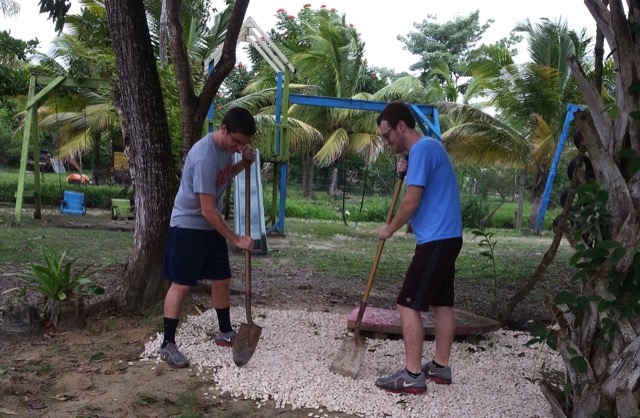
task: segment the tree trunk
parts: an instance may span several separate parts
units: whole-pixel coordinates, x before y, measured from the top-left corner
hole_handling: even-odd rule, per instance
[[[235,0],[234,7],[228,25],[223,48],[219,62],[215,63],[214,71],[208,77],[198,97],[195,92],[188,55],[184,40],[182,26],[179,0],[166,0],[170,39],[170,43],[173,61],[176,72],[176,77],[183,118],[183,136],[182,159],[184,160],[189,150],[202,136],[202,130],[207,113],[220,86],[233,69],[236,61],[236,46],[248,4],[250,0]]]
[[[582,144],[593,165],[597,184],[606,194],[606,217],[595,216],[598,205],[604,203],[602,192],[588,200],[589,192],[584,190],[585,196],[580,195],[582,205],[578,215],[587,221],[575,225],[578,233],[589,228],[595,232],[587,250],[579,254],[581,258],[576,266],[583,275],[581,292],[574,301],[567,297],[553,309],[560,329],[555,335],[558,350],[566,366],[569,407],[567,416],[574,417],[600,416],[623,417],[639,416],[637,389],[640,385],[640,316],[637,308],[640,304],[639,286],[640,267],[638,247],[640,240],[640,172],[635,168],[640,152],[640,126],[637,119],[640,103],[637,85],[640,66],[640,54],[636,29],[640,14],[638,3],[619,0],[585,0],[585,4],[597,23],[599,32],[597,42],[596,61],[602,60],[600,32],[607,42],[613,59],[615,86],[602,85],[597,61],[595,83],[586,74],[576,56],[568,59],[572,74],[589,110],[575,113],[575,121],[582,134]],[[603,102],[601,87],[612,88],[613,101]]]
[[[332,169],[330,182],[328,190],[329,195],[331,196],[335,196],[337,195],[338,173],[338,167],[335,163]]]
[[[129,162],[135,193],[135,229],[133,246],[123,276],[116,302],[122,310],[133,311],[154,304],[164,296],[166,287],[163,277],[163,265],[164,243],[173,200],[177,189],[176,174],[158,73],[155,66],[155,59],[149,34],[143,0],[106,0],[105,5],[120,81],[121,105],[127,124],[127,135],[130,141]]]
[[[310,199],[313,198],[314,166],[314,160],[313,158],[314,154],[312,150],[307,152],[303,152],[302,161],[302,174],[303,192],[304,198]]]
[[[519,176],[518,202],[518,208],[516,214],[516,218],[514,226],[514,229],[518,230],[521,229],[522,224],[522,220],[524,208],[524,202],[526,190],[526,170],[523,170]]]
[[[535,183],[532,189],[532,205],[528,221],[528,226],[530,230],[534,230],[542,202],[546,180],[546,176],[541,170],[537,170],[535,177]]]

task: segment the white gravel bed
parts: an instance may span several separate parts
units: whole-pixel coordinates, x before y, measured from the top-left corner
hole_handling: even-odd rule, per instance
[[[321,417],[336,411],[368,417],[553,417],[552,413],[538,386],[529,380],[539,378],[541,368],[563,370],[564,366],[558,355],[545,346],[526,347],[530,335],[521,332],[499,331],[487,334],[476,344],[455,341],[452,352],[453,385],[439,385],[429,382],[427,394],[417,395],[398,395],[379,390],[374,384],[376,377],[393,373],[404,364],[402,340],[367,339],[368,348],[356,380],[332,374],[329,367],[341,345],[346,332],[346,316],[328,313],[254,308],[253,312],[254,322],[263,327],[261,339],[252,358],[245,366],[238,368],[233,362],[231,349],[216,346],[210,337],[218,330],[215,310],[208,310],[202,315],[189,317],[178,329],[177,345],[202,376],[214,382],[212,387],[237,397],[256,400],[260,404],[272,398],[278,407],[322,409]],[[141,356],[142,361],[156,359],[162,336],[160,332],[156,339],[148,342]],[[244,309],[233,307],[231,311],[232,324],[246,322]],[[424,359],[431,359],[434,347],[434,341],[426,341]]]

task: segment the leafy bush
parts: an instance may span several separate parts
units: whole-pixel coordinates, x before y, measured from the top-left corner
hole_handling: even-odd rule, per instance
[[[132,188],[118,185],[96,185],[84,186],[73,184],[67,184],[63,178],[59,179],[58,175],[49,173],[44,176],[41,182],[41,204],[44,206],[59,206],[64,190],[69,190],[83,192],[85,196],[85,205],[89,208],[97,208],[108,209],[110,206],[110,198],[132,198]],[[17,173],[15,176],[3,174],[0,178],[0,202],[15,202],[15,195],[17,191]],[[25,183],[25,191],[33,191],[33,176],[27,176]],[[31,202],[33,198],[25,197],[25,202]]]
[[[479,225],[481,221],[489,212],[489,205],[487,200],[483,198],[479,198],[478,196],[462,195],[461,200],[463,223],[466,227],[469,227]]]
[[[38,286],[38,291],[40,291],[45,298],[55,300],[65,300],[75,292],[82,292],[85,288],[92,293],[99,294],[103,293],[104,289],[94,284],[88,277],[93,273],[87,273],[90,266],[87,266],[76,272],[71,269],[78,258],[65,261],[66,251],[59,255],[55,249],[43,248],[40,251],[44,260],[44,264],[29,263],[34,275],[34,279]]]
[[[66,256],[66,252],[58,253],[55,249],[42,247],[40,251],[45,264],[29,263],[34,275],[33,280],[38,285],[38,289],[45,299],[45,319],[55,326],[57,324],[60,311],[60,302],[73,298],[77,299],[87,293],[96,294],[100,294],[104,293],[104,289],[93,282],[89,277],[95,272],[88,272],[90,266],[87,266],[77,271],[73,271],[73,266],[77,259],[65,260]]]

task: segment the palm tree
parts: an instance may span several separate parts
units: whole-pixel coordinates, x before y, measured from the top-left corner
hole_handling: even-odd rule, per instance
[[[374,95],[361,92],[369,73],[363,57],[364,45],[357,30],[346,23],[345,16],[324,8],[313,10],[306,6],[299,12],[297,20],[280,10],[278,27],[282,29],[282,33],[272,33],[273,38],[282,40],[279,47],[297,69],[290,90],[323,96],[367,100],[379,99]],[[291,135],[292,151],[296,150],[302,158],[305,196],[310,197],[314,163],[322,167],[333,165],[330,193],[335,193],[337,182],[338,162],[341,157],[348,154],[359,156],[367,164],[372,164],[383,149],[383,143],[377,132],[375,117],[371,112],[294,105],[289,108],[290,123],[314,128],[319,135],[313,135],[313,131],[307,130],[311,137],[299,137]],[[264,64],[259,67],[258,73],[246,89],[248,96],[234,103],[259,103],[274,87],[274,71]],[[406,78],[396,81],[395,86],[388,86],[379,96],[391,97],[398,94],[397,86],[409,82]],[[321,139],[323,142],[319,149],[312,147],[303,148],[293,145],[300,140],[309,144]],[[262,101],[264,113],[272,112],[273,101]]]
[[[78,78],[96,78],[113,79],[116,74],[116,64],[106,24],[106,12],[103,0],[81,0],[82,7],[78,14],[66,16],[66,31],[54,40],[51,55],[39,54],[37,58],[42,67],[50,74],[66,75]],[[49,105],[44,114],[60,113],[41,120],[43,129],[51,129],[62,124],[64,133],[60,138],[62,142],[57,147],[60,157],[79,156],[94,149],[94,165],[97,160],[101,140],[123,142],[123,136],[120,130],[121,118],[112,111],[117,108],[111,98],[113,92],[101,91],[96,93],[86,92],[74,93]],[[192,72],[197,85],[202,85],[204,78],[201,63],[207,54],[223,41],[232,9],[227,9],[213,17],[213,24],[207,28],[208,9],[202,0],[183,3],[183,20],[187,22],[184,27],[190,61],[194,66]],[[179,111],[179,101],[175,83],[175,72],[171,64],[160,68],[164,101],[170,130],[175,141],[173,146],[176,157],[180,154],[182,131],[182,122]],[[160,17],[163,0],[146,1],[153,45],[159,55],[160,43]]]
[[[529,227],[533,229],[541,202],[547,174],[561,132],[566,104],[581,101],[574,84],[569,77],[568,58],[575,55],[583,60],[589,40],[584,31],[580,34],[570,31],[563,20],[553,23],[544,18],[534,26],[527,22],[516,27],[527,34],[530,56],[533,61],[522,65],[516,65],[507,50],[496,47],[487,51],[486,58],[471,65],[469,69],[474,78],[481,80],[489,99],[488,103],[496,109],[495,117],[473,111],[468,107],[442,103],[438,105],[442,114],[464,118],[443,133],[443,140],[454,159],[474,163],[488,163],[520,168],[524,172],[533,172],[532,198],[533,203],[529,219]]]

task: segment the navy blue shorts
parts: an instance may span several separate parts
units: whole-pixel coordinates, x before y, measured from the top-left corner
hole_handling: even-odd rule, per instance
[[[399,305],[420,311],[428,311],[430,306],[454,306],[454,288],[455,262],[460,252],[462,245],[462,237],[430,242],[416,246],[415,252],[396,302]]]
[[[175,227],[169,227],[165,248],[164,276],[173,283],[190,286],[195,286],[199,280],[205,279],[212,280],[221,280],[231,278],[231,273],[226,239],[215,230],[199,230]]]

